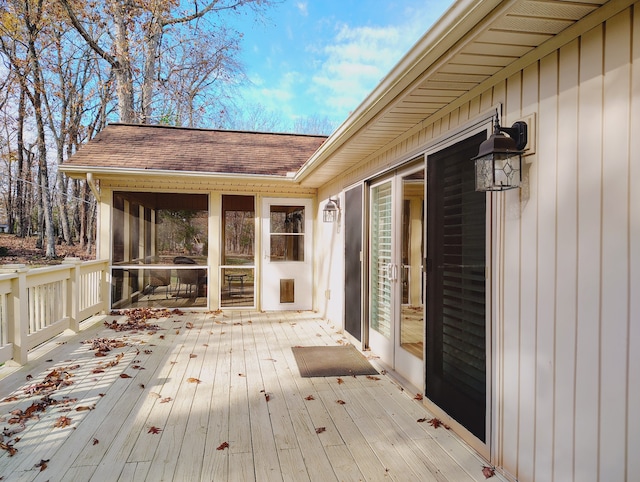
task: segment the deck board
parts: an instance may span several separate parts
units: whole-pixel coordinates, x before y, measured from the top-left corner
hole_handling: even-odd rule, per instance
[[[96,481],[294,481],[427,480],[442,481],[483,480],[481,458],[448,430],[417,421],[431,416],[423,406],[388,376],[301,378],[290,347],[343,344],[346,340],[336,327],[311,312],[275,312],[229,311],[222,314],[198,312],[175,314],[153,321],[160,329],[134,333],[109,331],[100,318],[85,324],[78,335],[67,333],[38,349],[39,355],[22,368],[0,367],[0,419],[5,421],[13,409],[24,409],[42,396],[26,397],[22,389],[41,379],[54,368],[80,365],[73,370],[72,384],[51,394],[56,401],[65,396],[76,401],[49,408],[37,419],[27,420],[14,456],[0,450],[0,476],[7,480],[32,481],[61,480]],[[96,338],[120,338],[129,344],[100,358],[79,341]],[[73,419],[70,427],[55,428],[53,424],[63,414]],[[116,354],[124,354],[118,364],[96,374],[95,369],[116,358]],[[41,472],[34,464],[48,458],[47,468]],[[4,401],[12,394],[20,399]],[[74,410],[89,405],[93,410]],[[158,427],[158,433],[150,433],[151,427]],[[109,320],[125,318],[109,316]]]

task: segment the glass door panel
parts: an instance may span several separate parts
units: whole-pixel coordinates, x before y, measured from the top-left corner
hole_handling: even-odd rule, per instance
[[[371,316],[370,327],[387,339],[391,339],[392,297],[392,288],[391,284],[394,272],[394,268],[392,264],[392,182],[388,181],[372,188],[371,193]]]

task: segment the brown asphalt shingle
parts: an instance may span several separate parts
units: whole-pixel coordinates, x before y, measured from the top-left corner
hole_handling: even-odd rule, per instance
[[[79,151],[63,164],[67,166],[94,168],[114,168],[189,171],[213,173],[265,175],[285,176],[290,172],[296,172],[326,140],[326,136],[197,129],[147,125],[110,124],[93,139],[78,150]]]

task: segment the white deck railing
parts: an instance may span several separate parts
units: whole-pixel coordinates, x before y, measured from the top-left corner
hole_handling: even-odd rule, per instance
[[[26,364],[29,350],[35,347],[68,329],[78,331],[80,322],[88,317],[106,310],[108,301],[108,288],[106,276],[108,265],[107,261],[93,261],[83,262],[75,258],[67,258],[62,265],[30,269],[24,265],[0,265],[0,364],[12,359],[19,364]]]

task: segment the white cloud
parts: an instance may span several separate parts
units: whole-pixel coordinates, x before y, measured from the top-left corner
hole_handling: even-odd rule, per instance
[[[427,14],[414,11],[403,16],[408,20],[402,24],[387,26],[367,26],[353,27],[346,24],[338,25],[334,36],[328,45],[320,46],[313,46],[309,49],[312,56],[320,55],[312,81],[308,91],[324,109],[323,115],[335,116],[344,120],[348,114],[356,108],[420,37],[429,25],[426,21]]]
[[[296,2],[296,7],[303,16],[307,17],[308,15],[308,2],[304,1],[306,2],[298,1],[300,2]]]

